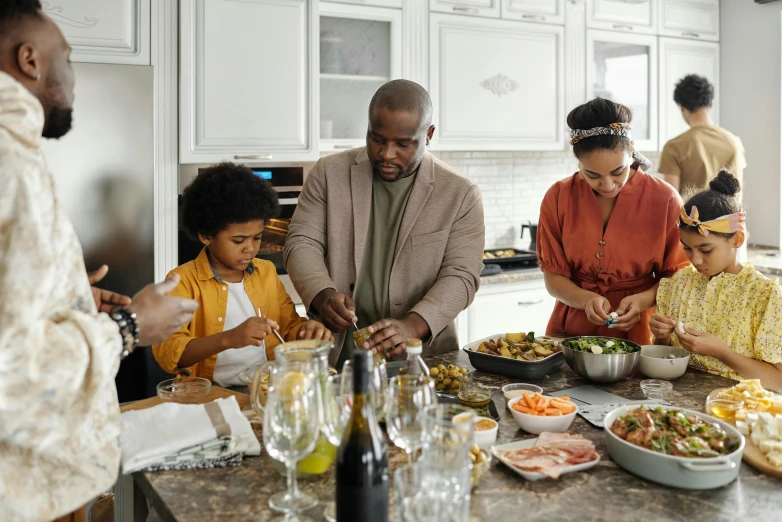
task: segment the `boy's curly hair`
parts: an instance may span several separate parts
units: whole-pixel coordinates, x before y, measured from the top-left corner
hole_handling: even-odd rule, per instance
[[[279,207],[277,194],[269,183],[257,176],[247,166],[224,162],[201,170],[195,179],[183,192],[180,221],[187,235],[195,241],[199,241],[199,234],[205,237],[213,237],[231,224],[262,220],[266,221],[279,215]]]

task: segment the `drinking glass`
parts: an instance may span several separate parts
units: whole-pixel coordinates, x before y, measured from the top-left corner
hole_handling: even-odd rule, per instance
[[[272,496],[268,502],[272,509],[286,513],[288,516],[277,520],[287,520],[310,521],[310,517],[297,517],[299,513],[317,505],[317,498],[299,491],[296,479],[296,463],[314,451],[320,429],[318,397],[314,373],[306,371],[308,365],[299,363],[291,363],[284,369],[277,368],[273,374],[263,413],[263,438],[265,447],[271,457],[284,463],[287,470],[287,490]]]
[[[479,385],[476,379],[476,371],[472,370],[465,374],[461,380],[457,397],[460,403],[464,406],[471,408],[486,408],[491,400],[491,392]]]
[[[400,375],[390,381],[387,392],[386,409],[386,423],[388,435],[394,444],[405,451],[407,455],[408,464],[412,464],[412,453],[422,447],[422,421],[421,416],[424,409],[437,403],[434,380],[427,377],[408,375]]]
[[[425,487],[427,482],[424,476],[425,470],[421,462],[399,467],[393,475],[395,504],[397,517],[397,522],[441,522],[441,509],[437,502],[435,495]]]
[[[324,423],[322,429],[323,433],[328,437],[329,442],[335,446],[339,447],[346,426],[350,418],[352,403],[352,393],[345,394],[343,390],[342,383],[344,376],[340,374],[329,376],[324,389],[324,395],[323,399],[324,407]],[[336,512],[335,505],[332,501],[324,511],[324,517],[330,522],[336,522]]]
[[[385,362],[381,362],[373,367],[370,379],[369,388],[369,393],[370,401],[374,409],[377,420],[382,420],[385,413],[386,392],[388,385],[387,366]],[[343,366],[342,373],[343,377],[341,382],[342,394],[352,396],[353,377],[352,360],[346,360]]]

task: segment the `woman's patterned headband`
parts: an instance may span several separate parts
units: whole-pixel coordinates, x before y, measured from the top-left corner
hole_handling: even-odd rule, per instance
[[[740,231],[745,231],[745,212],[741,211],[733,214],[722,216],[713,220],[702,222],[699,219],[699,213],[697,207],[693,206],[688,217],[683,206],[680,210],[680,219],[686,225],[697,229],[700,234],[704,236],[708,236],[710,231],[716,233],[731,234]]]
[[[630,136],[629,131],[631,128],[631,123],[612,123],[605,127],[597,127],[589,129],[572,129],[570,132],[570,144],[571,146],[586,138],[604,135],[611,135],[629,138]]]

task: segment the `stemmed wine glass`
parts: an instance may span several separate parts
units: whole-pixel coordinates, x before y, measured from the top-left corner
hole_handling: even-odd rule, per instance
[[[286,370],[275,370],[268,393],[264,410],[263,431],[264,446],[271,457],[284,463],[287,471],[287,490],[273,495],[268,502],[272,509],[286,513],[285,517],[278,518],[277,521],[288,521],[311,522],[310,517],[301,517],[297,514],[317,505],[317,497],[299,491],[296,479],[296,464],[314,451],[320,430],[318,403],[314,374],[303,371],[304,365],[291,364]]]
[[[387,364],[382,362],[373,366],[371,374],[369,386],[369,397],[377,419],[382,420],[385,413],[386,395],[388,384]],[[342,395],[352,396],[353,377],[352,360],[346,360],[343,366],[342,372],[341,389]]]
[[[386,413],[386,423],[388,435],[394,444],[405,451],[407,455],[408,464],[412,464],[412,454],[422,446],[422,413],[425,408],[437,404],[437,398],[434,380],[426,376],[404,374],[392,379],[387,390]]]
[[[324,388],[323,406],[324,410],[323,428],[323,432],[327,437],[330,443],[338,447],[340,444],[347,424],[350,418],[352,403],[352,393],[346,393],[342,385],[345,378],[343,374],[330,375]],[[329,504],[324,512],[324,517],[330,522],[336,522],[336,512],[335,505],[333,502]],[[349,382],[352,383],[352,377]]]

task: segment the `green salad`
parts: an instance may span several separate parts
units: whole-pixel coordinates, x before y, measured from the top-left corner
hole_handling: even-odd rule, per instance
[[[585,352],[599,354],[628,354],[641,350],[638,346],[625,340],[611,338],[597,337],[587,337],[571,340],[563,341],[564,345],[573,350],[581,352]]]

